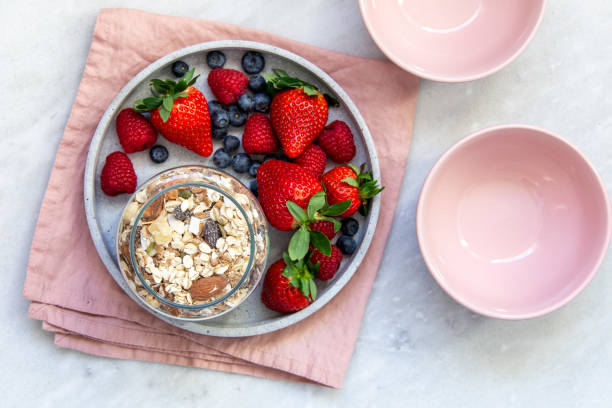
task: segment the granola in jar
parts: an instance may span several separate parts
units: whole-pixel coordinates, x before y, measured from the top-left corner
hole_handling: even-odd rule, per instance
[[[238,305],[252,290],[259,280],[264,269],[268,246],[265,219],[256,201],[250,197],[247,188],[228,175],[198,165],[170,170],[177,173],[174,177],[166,178],[160,177],[158,182],[149,183],[139,190],[125,208],[119,228],[118,247],[121,269],[131,288],[152,307],[173,316],[204,318],[220,314]],[[203,180],[193,175],[202,176],[202,172],[209,176]],[[130,250],[130,239],[134,244]]]

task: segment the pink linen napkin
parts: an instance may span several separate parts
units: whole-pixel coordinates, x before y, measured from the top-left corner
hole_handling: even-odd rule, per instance
[[[23,295],[31,301],[29,316],[42,321],[43,329],[54,332],[56,345],[102,356],[186,365],[279,379],[312,382],[340,388],[355,345],[368,296],[381,259],[394,214],[409,148],[418,83],[417,78],[387,62],[350,56],[237,26],[188,18],[162,16],[130,9],[105,9],[98,17],[88,58],[76,99],[60,145],[42,205],[32,244]],[[176,49],[202,42],[222,39],[241,39],[263,42],[285,48],[310,60],[331,75],[348,93],[362,113],[373,135],[380,161],[384,190],[380,215],[372,246],[355,276],[331,302],[312,316],[297,324],[276,332],[245,338],[223,338],[200,335],[180,330],[154,317],[131,300],[113,280],[98,257],[87,228],[83,203],[83,174],[89,144],[99,120],[111,100],[132,77],[154,60]]]

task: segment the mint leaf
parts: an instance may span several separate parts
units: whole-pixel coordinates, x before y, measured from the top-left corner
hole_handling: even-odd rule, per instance
[[[331,244],[328,238],[324,234],[319,231],[310,231],[310,239],[312,243],[320,252],[329,257],[331,254]]]
[[[303,209],[295,203],[291,201],[287,201],[286,204],[288,209],[291,214],[298,222],[302,224],[306,222],[308,219]]]
[[[308,297],[310,293],[310,279],[302,277],[301,279],[300,277],[300,289],[302,293],[305,297]]]
[[[308,251],[309,243],[309,234],[306,229],[301,227],[294,233],[290,241],[288,249],[289,256],[291,260],[296,260],[304,258],[304,257]]]
[[[310,283],[310,294],[313,301],[316,299],[317,294],[317,290],[316,283],[311,278]]]
[[[337,216],[343,214],[350,206],[352,202],[351,200],[346,200],[348,201],[343,201],[332,205],[320,211],[324,215],[333,216]]]
[[[309,201],[307,209],[308,215],[308,219],[313,219],[315,213],[324,207],[326,203],[326,197],[324,192],[319,192],[312,196]]]

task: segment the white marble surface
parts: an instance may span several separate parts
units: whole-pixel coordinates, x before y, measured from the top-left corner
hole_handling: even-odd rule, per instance
[[[525,322],[499,321],[475,315],[452,301],[433,281],[424,265],[416,244],[414,220],[417,197],[425,175],[441,152],[467,133],[489,125],[516,122],[538,125],[562,134],[582,150],[601,173],[609,191],[612,186],[612,52],[612,4],[606,0],[551,0],[539,33],[523,55],[501,72],[478,82],[459,84],[421,83],[412,148],[395,223],[365,317],[356,350],[342,390],[167,365],[105,359],[56,348],[50,335],[26,317],[27,303],[21,296],[28,251],[40,204],[56,150],[74,98],[85,61],[96,15],[100,7],[131,7],[169,14],[213,19],[253,27],[350,54],[383,58],[364,28],[355,1],[156,1],[139,0],[105,1],[0,1],[1,96],[0,101],[0,165],[2,253],[0,296],[0,383],[2,406],[72,407],[91,406],[164,406],[176,404],[261,406],[267,402],[280,406],[322,407],[327,406],[498,407],[503,406],[612,407],[612,295],[612,258],[608,257],[591,285],[568,306],[545,317]]]

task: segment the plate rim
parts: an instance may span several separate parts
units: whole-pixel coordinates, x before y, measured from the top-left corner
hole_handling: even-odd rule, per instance
[[[357,271],[371,244],[380,211],[380,195],[372,199],[369,218],[365,226],[366,230],[358,249],[343,275],[333,282],[323,294],[310,306],[292,314],[282,315],[277,318],[261,323],[251,323],[240,326],[223,327],[206,325],[207,321],[188,321],[168,318],[152,312],[144,305],[144,301],[132,293],[123,279],[114,259],[105,246],[96,216],[95,202],[96,168],[101,146],[106,132],[116,111],[131,91],[156,70],[179,58],[192,54],[214,49],[245,49],[256,50],[276,55],[294,62],[314,75],[340,98],[359,129],[369,157],[371,170],[375,179],[381,180],[380,169],[375,145],[364,119],[354,103],[348,95],[333,78],[317,66],[299,55],[279,47],[263,43],[240,40],[222,40],[199,43],[176,50],[154,61],[143,69],[124,85],[108,106],[99,121],[89,146],[84,175],[84,201],[86,217],[90,234],[97,252],[110,275],[126,293],[142,307],[158,318],[172,325],[195,333],[223,337],[241,337],[257,335],[275,331],[299,322],[310,316],[323,307],[344,287]]]

